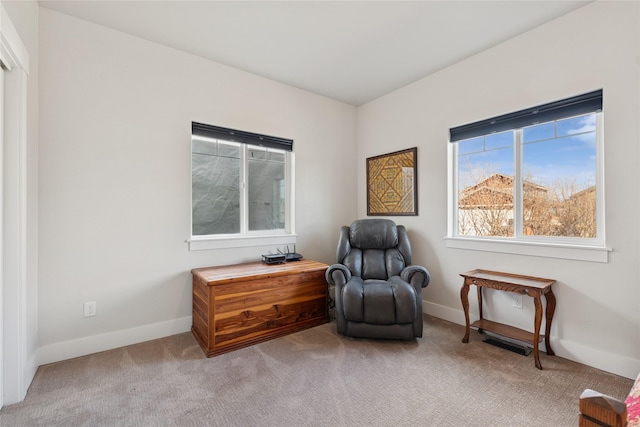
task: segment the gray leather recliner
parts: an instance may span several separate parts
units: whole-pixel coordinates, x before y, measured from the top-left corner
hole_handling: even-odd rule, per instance
[[[422,289],[430,283],[430,272],[424,267],[411,264],[412,251],[405,227],[387,219],[364,219],[355,221],[349,226],[341,226],[337,251],[337,263],[327,269],[325,276],[328,283],[335,286],[335,313],[338,334],[356,337],[397,339],[409,340],[422,336],[423,328],[422,299]]]

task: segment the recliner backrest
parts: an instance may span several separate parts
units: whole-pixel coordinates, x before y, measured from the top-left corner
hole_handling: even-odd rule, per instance
[[[337,261],[350,269],[352,276],[358,276],[365,280],[371,279],[387,280],[390,276],[398,275],[404,267],[411,264],[411,247],[404,226],[398,226],[392,220],[382,219],[365,219],[354,221],[350,227],[345,226],[341,227],[337,253]]]

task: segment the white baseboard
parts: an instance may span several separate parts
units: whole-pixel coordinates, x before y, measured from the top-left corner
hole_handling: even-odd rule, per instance
[[[586,346],[582,344],[567,340],[557,339],[552,336],[552,345],[556,355],[576,362],[631,379],[636,379],[640,372],[640,360],[622,356]]]
[[[39,348],[37,356],[38,365],[42,365],[126,346],[185,332],[191,330],[192,320],[192,316],[181,318],[103,334],[91,336],[48,345]]]
[[[17,392],[9,395],[5,394],[3,397],[0,409],[5,406],[16,404],[24,400],[38,368],[37,357],[36,353],[33,353],[29,358],[22,372],[21,384],[17,388]]]
[[[464,314],[462,310],[455,309],[426,301],[423,301],[423,313],[448,321],[457,324],[464,326],[465,324],[464,318],[465,320]]]
[[[34,376],[38,366],[108,350],[181,333],[190,331],[193,319],[189,316],[182,318],[134,328],[62,342],[40,347],[36,358],[32,358],[25,373],[25,383],[29,384]],[[556,355],[560,357],[631,379],[635,379],[640,371],[640,360],[626,357],[583,345],[569,340],[561,339],[552,336],[551,340]],[[423,301],[423,313],[460,325],[464,325],[464,312],[460,309],[455,309],[426,301]]]
[[[608,352],[568,340],[558,338],[551,335],[551,344],[556,355],[563,358],[631,379],[636,379],[640,370],[640,359],[635,359]],[[423,301],[423,313],[460,325],[465,325],[464,317],[464,313],[462,309],[455,309],[426,301]]]
[[[32,382],[39,366],[38,360],[38,356],[37,351],[32,354],[28,361],[26,368],[23,373],[24,377],[23,380],[23,384],[27,385],[24,390],[24,395],[20,399],[21,402],[26,396],[28,389]]]

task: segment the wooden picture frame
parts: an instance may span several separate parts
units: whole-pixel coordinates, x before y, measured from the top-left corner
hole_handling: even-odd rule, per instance
[[[367,215],[372,216],[380,215],[395,216],[418,216],[417,160],[417,147],[373,157],[366,158],[367,188]]]

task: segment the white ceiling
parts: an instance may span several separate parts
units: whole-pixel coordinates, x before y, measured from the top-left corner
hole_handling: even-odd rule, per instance
[[[61,12],[306,90],[358,106],[583,6],[590,2],[565,0],[547,1],[330,1],[118,1],[87,0],[76,1],[39,0],[41,6]]]

